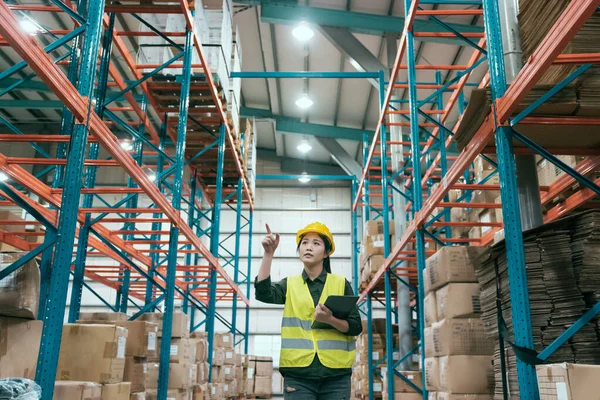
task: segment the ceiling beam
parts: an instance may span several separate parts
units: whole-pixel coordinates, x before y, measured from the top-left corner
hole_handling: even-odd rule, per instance
[[[261,18],[263,22],[278,24],[295,24],[301,21],[317,25],[344,28],[348,29],[354,33],[381,35],[387,32],[403,33],[404,25],[404,17],[390,16],[326,8],[308,7],[291,4],[283,4],[262,0],[261,5]],[[449,32],[446,28],[432,21],[422,20],[414,20],[414,32]],[[461,33],[470,32],[483,33],[483,27],[472,26],[465,24],[447,24],[453,29]],[[428,41],[448,43],[457,43],[458,39],[436,38],[419,38]]]
[[[281,171],[286,174],[300,175],[304,172],[310,175],[344,175],[346,174],[344,170],[338,166],[323,163],[309,162],[298,159],[278,156],[274,150],[258,148],[257,151],[257,156],[262,159],[271,161],[280,162]]]
[[[347,153],[343,147],[335,139],[318,137],[315,139],[330,153],[332,157],[338,164],[348,175],[355,176],[361,176],[362,172],[362,168],[354,159],[351,155]]]
[[[348,29],[325,26],[318,26],[317,28],[322,35],[345,56],[349,58],[352,65],[358,70],[362,72],[377,72],[380,70],[386,71],[385,66],[358,40]],[[369,78],[369,81],[374,87],[379,88],[379,83],[377,79]]]
[[[349,140],[362,141],[362,135],[365,133],[372,137],[375,132],[359,129],[339,127],[328,125],[301,122],[300,119],[279,116],[272,113],[268,110],[244,107],[240,107],[240,116],[250,118],[252,117],[266,119],[273,119],[276,123],[276,128],[278,132],[285,134],[296,134],[307,135],[337,139],[344,139]]]

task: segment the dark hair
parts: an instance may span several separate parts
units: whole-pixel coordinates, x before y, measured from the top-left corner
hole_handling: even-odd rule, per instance
[[[323,235],[319,234],[318,234],[321,239],[323,240],[325,248],[325,253],[329,254],[332,250],[332,246],[327,237]],[[328,255],[323,261],[323,267],[327,273],[331,273],[330,257]],[[297,247],[297,252],[298,252],[301,245],[303,239],[306,234],[305,234],[301,236],[301,237]]]

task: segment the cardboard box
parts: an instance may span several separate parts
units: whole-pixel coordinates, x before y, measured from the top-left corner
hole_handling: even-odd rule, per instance
[[[440,387],[442,392],[452,393],[487,394],[492,394],[494,390],[495,384],[493,366],[493,357],[489,356],[469,356],[459,355],[457,356],[448,356],[439,358],[440,382]]]
[[[436,400],[493,400],[495,396],[487,394],[454,394],[442,392],[438,392],[437,395]]]
[[[252,359],[256,362],[255,376],[263,376],[272,377],[273,373],[273,359],[270,357],[256,356],[252,356]]]
[[[175,338],[171,340],[170,351],[170,363],[195,363],[196,357],[196,346],[195,342],[189,339],[183,338]],[[160,362],[160,348],[162,343],[162,339],[158,339],[157,344],[156,357],[149,357],[149,360],[155,362]]]
[[[208,339],[208,335],[206,331],[193,331],[195,332],[190,332],[189,336],[190,338],[199,339],[204,339],[205,341]]]
[[[223,366],[215,366],[213,365],[212,369],[212,373],[211,382],[214,383],[225,383]]]
[[[208,388],[208,384],[204,383],[205,384],[198,385],[194,387],[193,396],[193,400],[209,400],[210,396]]]
[[[186,390],[170,389],[167,393],[167,400],[189,400],[190,391]],[[149,390],[146,395],[146,400],[157,400],[157,390]]]
[[[0,281],[0,316],[30,319],[37,319],[40,291],[40,271],[36,259],[30,261]],[[10,252],[8,253],[0,253],[0,271],[19,259],[27,253],[23,252]]]
[[[435,357],[425,358],[425,365],[424,372],[425,370],[426,387],[428,391],[440,391],[440,381],[439,362],[438,358]]]
[[[396,375],[394,377],[394,393],[417,393],[417,391],[400,377]],[[399,371],[402,375],[420,389],[422,388],[422,373],[419,371]],[[387,392],[387,368],[383,368],[381,369],[383,377],[382,381],[383,385],[383,390]]]
[[[395,400],[423,400],[423,398],[422,394],[414,393],[403,393],[395,392],[393,398]],[[383,399],[387,399],[387,392],[384,390],[382,393],[382,397]]]
[[[129,356],[127,356],[125,360],[125,366],[123,378],[124,382],[131,382],[131,392],[144,392],[146,389],[146,383],[148,370],[147,366],[147,362],[145,358],[141,358]]]
[[[189,338],[189,316],[181,312],[173,312],[172,331],[172,338]],[[158,337],[162,337],[162,323],[164,314],[158,312],[156,313],[146,313],[142,314],[139,318],[140,320],[154,322],[158,324]]]
[[[370,257],[376,255],[384,255],[384,235],[375,235],[373,236],[365,236],[363,239],[363,252],[365,256]]]
[[[146,392],[139,392],[135,393],[131,393],[130,398],[130,400],[146,400]]]
[[[254,390],[254,379],[245,379],[242,384],[241,391],[247,395],[252,395]]]
[[[235,380],[235,366],[228,365],[224,365],[224,366],[219,368],[222,374],[223,380],[224,381],[231,381]]]
[[[366,222],[364,232],[365,236],[369,236],[382,235],[384,234],[383,219],[379,219],[377,220],[370,220]],[[393,220],[390,220],[388,224],[390,236],[395,234],[395,225]]]
[[[202,384],[208,382],[209,367],[208,363],[204,362],[202,362],[196,364],[197,368],[197,384]]]
[[[433,338],[433,327],[426,327],[424,330],[424,337],[425,357],[427,358],[434,357],[435,355],[435,346]]]
[[[27,320],[15,318],[0,317],[0,378],[19,377],[33,380],[35,377],[43,325],[43,321]]]
[[[215,366],[220,366],[224,365],[225,356],[225,352],[223,349],[219,348],[214,348],[213,351],[212,365]]]
[[[255,376],[254,381],[254,394],[258,396],[270,396],[272,393],[272,376]]]
[[[474,266],[474,260],[486,250],[480,247],[455,246],[445,246],[436,253],[427,259],[425,280],[429,281],[427,285],[430,291],[440,288],[448,283],[477,283]]]
[[[191,341],[195,343],[196,347],[196,362],[203,362],[207,360],[207,343],[206,339],[202,338],[190,338]]]
[[[128,338],[126,348],[126,356],[130,356],[146,358],[156,358],[157,354],[157,335],[158,327],[156,323],[137,320],[139,321],[117,321],[113,322],[114,325],[123,327],[128,330]],[[92,324],[106,324],[106,321],[96,320],[78,320],[77,323]]]
[[[86,381],[102,383],[118,383],[122,381],[124,372],[127,332],[125,328],[112,325],[101,325],[67,324],[63,328],[60,352],[57,371],[57,380],[69,380]]]
[[[540,400],[562,399],[569,400],[589,400],[598,398],[599,393],[598,391],[600,376],[600,365],[594,365],[562,363],[558,364],[540,365],[536,366],[537,377],[540,394]]]
[[[80,312],[79,317],[79,321],[103,321],[107,322],[126,321],[128,320],[128,316],[126,314],[119,312]]]
[[[169,389],[188,389],[195,385],[197,380],[197,368],[195,364],[183,364],[169,363]],[[159,363],[148,363],[148,371],[146,383],[146,387],[151,390],[158,388],[159,368]]]
[[[236,359],[236,355],[234,350],[232,349],[224,349],[224,365],[235,366]]]
[[[219,383],[213,383],[209,384],[210,395],[210,399],[213,400],[222,400],[224,395],[223,390],[223,385]]]
[[[233,381],[227,381],[223,383],[223,393],[226,398],[237,396],[237,383],[234,379]]]
[[[424,314],[425,326],[428,327],[434,323],[438,321],[437,301],[435,292],[430,292],[425,296],[424,301]]]
[[[236,380],[238,380],[238,384],[242,379],[243,381],[244,377],[243,368],[239,366],[236,366],[236,370],[235,377],[236,375]]]
[[[232,334],[227,332],[228,333],[215,333],[214,338],[214,344],[213,342],[214,347],[218,347],[224,349],[233,349],[233,338]]]
[[[106,384],[102,386],[102,400],[129,400],[131,391],[131,383],[127,382],[111,384]]]
[[[430,333],[433,337],[434,352],[434,356],[460,355],[492,355],[494,350],[494,342],[487,339],[485,327],[483,321],[477,318],[461,319],[453,319],[447,318],[432,325]]]
[[[480,287],[478,283],[450,283],[436,291],[436,303],[437,317],[441,320],[445,318],[466,318],[477,317],[481,314],[480,295]]]
[[[102,387],[100,384],[91,382],[63,381],[56,381],[55,384],[53,398],[55,400],[102,400]]]

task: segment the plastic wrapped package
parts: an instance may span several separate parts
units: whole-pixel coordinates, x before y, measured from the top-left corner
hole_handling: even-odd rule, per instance
[[[34,400],[41,399],[41,388],[32,380],[20,378],[11,378],[7,379],[0,379],[0,400]]]

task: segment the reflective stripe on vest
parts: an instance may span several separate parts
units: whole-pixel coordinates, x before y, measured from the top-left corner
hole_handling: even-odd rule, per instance
[[[301,276],[288,277],[284,315],[282,319],[280,367],[307,367],[312,363],[316,353],[323,365],[329,368],[351,368],[355,358],[355,339],[335,329],[312,329],[315,309],[314,301],[306,283]],[[319,303],[323,304],[329,295],[343,295],[345,291],[346,279],[341,276],[328,273]]]

